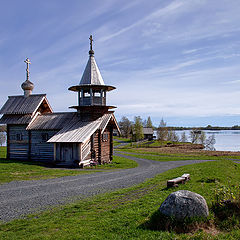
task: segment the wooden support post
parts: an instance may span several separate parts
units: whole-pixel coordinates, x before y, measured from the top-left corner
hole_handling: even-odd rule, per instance
[[[90,97],[91,105],[93,105],[93,92],[91,88],[90,90]]]
[[[79,146],[79,162],[83,161],[82,160],[82,143],[80,143]]]
[[[56,144],[58,143],[54,143],[54,163],[56,160],[56,146],[57,148]]]
[[[101,158],[102,153],[101,150],[102,152],[101,147],[101,131],[99,128],[98,133],[98,144],[99,148],[98,155],[98,162],[101,166],[101,161],[102,163]]]
[[[110,161],[114,160],[113,159],[113,128],[111,125],[110,132]]]

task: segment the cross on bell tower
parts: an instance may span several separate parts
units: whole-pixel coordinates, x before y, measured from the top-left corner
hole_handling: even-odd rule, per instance
[[[90,51],[89,52],[90,56],[94,54],[93,47],[93,38],[91,34],[89,38],[90,42]]]

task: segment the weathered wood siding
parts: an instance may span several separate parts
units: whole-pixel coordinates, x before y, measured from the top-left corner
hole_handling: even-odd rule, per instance
[[[7,140],[8,146],[8,157],[11,159],[18,159],[27,160],[28,158],[28,148],[29,144],[28,139],[28,132],[26,129],[26,125],[8,125],[8,137],[7,135],[8,141]],[[17,140],[17,134],[20,134],[22,139],[23,140]]]
[[[50,161],[50,162],[54,160],[54,147],[53,143],[47,143],[47,140],[51,138],[51,137],[59,131],[55,130],[31,130],[31,159],[33,160]],[[42,138],[42,134],[46,134],[48,135],[48,139],[44,140]]]
[[[110,156],[110,148],[111,144],[110,137],[110,129],[108,128],[107,127],[101,137],[101,163],[109,163],[111,161]],[[107,141],[103,136],[105,133],[107,136]]]

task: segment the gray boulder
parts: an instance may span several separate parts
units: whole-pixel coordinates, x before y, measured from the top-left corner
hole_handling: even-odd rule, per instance
[[[180,190],[170,194],[166,199],[161,205],[159,209],[159,211],[163,214],[167,216],[175,217],[176,219],[181,220],[187,217],[187,218],[198,217],[206,217],[210,214],[209,213],[208,207],[205,199],[200,195],[196,193],[190,191],[184,190]]]

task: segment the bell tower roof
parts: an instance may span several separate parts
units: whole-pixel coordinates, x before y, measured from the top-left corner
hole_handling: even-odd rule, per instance
[[[81,79],[79,85],[71,86],[68,90],[74,91],[78,91],[81,89],[85,89],[90,87],[90,88],[98,90],[101,89],[108,91],[114,90],[116,88],[115,87],[107,85],[106,86],[102,77],[99,69],[96,62],[94,56],[93,45],[93,39],[91,34],[89,39],[90,41],[90,43],[89,58],[83,74]]]
[[[96,62],[94,57],[93,54],[90,54],[87,64],[80,82],[80,85],[84,85],[88,84],[95,85],[105,85],[102,77]]]

